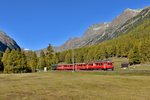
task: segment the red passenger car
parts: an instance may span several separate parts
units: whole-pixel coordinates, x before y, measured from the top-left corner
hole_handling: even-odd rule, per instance
[[[72,69],[79,70],[99,70],[100,69],[105,70],[109,69],[113,70],[114,68],[113,62],[111,61],[104,60],[104,61],[91,62],[87,63],[82,63],[68,64],[60,64],[53,67],[53,70],[74,70]]]

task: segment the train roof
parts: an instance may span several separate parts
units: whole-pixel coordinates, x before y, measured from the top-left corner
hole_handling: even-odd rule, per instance
[[[94,63],[105,62],[113,62],[109,60],[102,60],[100,61],[92,61],[87,63]]]
[[[93,63],[106,62],[113,62],[109,60],[103,60],[101,61],[92,61],[87,63]],[[74,65],[72,64],[57,64],[60,65]],[[88,64],[86,63],[73,63],[76,64]]]
[[[57,64],[60,65],[74,65],[72,64]],[[73,63],[76,64],[88,64],[86,63]]]

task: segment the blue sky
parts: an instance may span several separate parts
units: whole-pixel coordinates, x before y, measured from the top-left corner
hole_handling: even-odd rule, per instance
[[[53,46],[59,46],[62,44],[70,38],[77,37],[75,36],[81,37],[89,26],[93,24],[104,22],[108,22],[120,14],[127,8],[136,9],[143,8],[150,5],[150,1],[148,0],[0,0],[0,30],[2,30],[8,34],[11,37],[19,44],[21,48],[27,48],[33,50],[38,50],[47,47],[50,42]]]

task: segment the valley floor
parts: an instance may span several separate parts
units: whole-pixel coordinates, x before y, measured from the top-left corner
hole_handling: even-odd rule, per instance
[[[114,73],[108,74],[101,72],[44,72],[38,72],[40,73],[19,74],[0,74],[0,100],[149,100],[150,96],[150,75],[149,73],[145,74],[136,74],[132,73],[132,74],[128,73],[124,74],[118,74]]]

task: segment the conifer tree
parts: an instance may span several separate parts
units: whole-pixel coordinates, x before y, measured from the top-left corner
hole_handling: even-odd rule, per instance
[[[70,52],[68,50],[68,52],[65,57],[65,61],[67,64],[71,64],[72,62],[72,56]]]
[[[89,61],[93,61],[94,57],[93,52],[91,47],[89,51],[88,50],[87,59]]]
[[[2,61],[1,61],[3,56],[3,52],[0,51],[0,71],[3,71],[4,69],[4,67]]]
[[[139,64],[140,62],[140,57],[139,53],[138,48],[136,45],[134,48],[130,50],[129,55],[128,54],[130,64]]]
[[[7,68],[8,62],[8,58],[10,51],[8,47],[5,51],[5,53],[4,53],[2,58],[2,62],[4,66],[4,72],[7,73]]]
[[[139,43],[139,49],[142,63],[147,62],[149,62],[150,60],[150,41],[149,43],[148,39],[144,39],[143,41]]]
[[[7,60],[7,64],[4,69],[4,72],[7,73],[16,73],[17,71],[17,55],[15,50],[14,48],[8,56]]]
[[[38,65],[40,70],[44,69],[45,66],[46,68],[45,56],[45,52],[44,54],[43,50],[41,50],[39,60],[38,64],[39,63]]]
[[[32,51],[28,51],[28,53],[26,55],[27,66],[26,70],[28,71],[26,72],[32,72],[31,67],[31,62],[32,58],[31,57],[33,53]]]
[[[24,51],[22,50],[20,54],[21,58],[20,56],[20,63],[19,64],[21,72],[28,72],[27,59]]]
[[[31,66],[30,64],[32,72],[36,72],[35,71],[37,67],[37,56],[35,52],[33,52],[31,58]]]
[[[5,51],[5,54],[4,52],[2,59],[2,63],[4,64],[4,68],[7,64],[7,59],[10,52],[9,48],[8,47]]]
[[[21,54],[18,48],[15,52],[15,57],[16,55],[15,62],[15,66],[12,67],[14,67],[13,71],[14,69],[14,72],[21,72],[22,71],[21,66],[22,68],[21,61]],[[14,56],[14,55],[13,54],[13,56]]]
[[[46,64],[48,69],[51,69],[52,65],[52,61],[53,53],[54,51],[52,46],[51,45],[50,43],[48,47],[47,46],[46,59]]]
[[[52,64],[57,64],[58,62],[58,60],[57,53],[55,53],[52,58]]]

